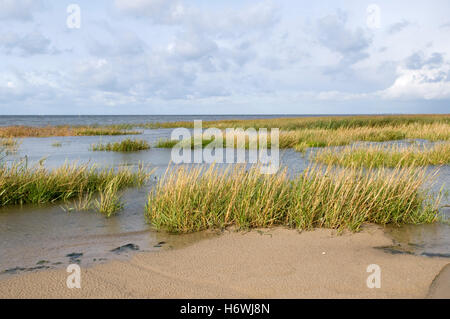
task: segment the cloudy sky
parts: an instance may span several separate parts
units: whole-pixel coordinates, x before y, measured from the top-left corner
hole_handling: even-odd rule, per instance
[[[229,0],[225,1],[195,0],[118,0],[112,1],[0,0],[0,114],[235,114],[290,113],[294,114],[377,113],[450,113],[450,4],[449,0],[415,1],[371,1],[357,0],[301,1]],[[76,4],[80,10],[80,27],[76,29],[77,23],[76,11],[67,10],[70,4]]]

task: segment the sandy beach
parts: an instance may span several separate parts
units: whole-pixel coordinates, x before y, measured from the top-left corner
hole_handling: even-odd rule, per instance
[[[294,230],[279,228],[246,232],[227,231],[210,239],[206,239],[186,247],[153,253],[141,253],[126,261],[116,261],[82,270],[81,289],[68,289],[66,285],[67,274],[64,269],[19,275],[0,280],[0,298],[7,298],[404,298],[449,297],[449,286],[448,266],[449,260],[444,258],[431,258],[389,253],[373,247],[390,246],[392,242],[379,227],[371,226],[359,233],[339,235],[332,230],[318,230],[300,233]],[[378,264],[381,269],[381,288],[368,289],[366,281],[370,274],[366,270],[369,264]]]

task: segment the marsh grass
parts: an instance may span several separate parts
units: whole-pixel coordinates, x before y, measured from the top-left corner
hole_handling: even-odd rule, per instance
[[[77,126],[74,127],[70,126],[47,126],[43,127],[21,126],[6,126],[4,127],[0,127],[0,137],[6,138],[15,137],[40,137],[63,136],[93,136],[116,135],[132,135],[141,134],[141,132],[115,128],[104,126],[106,127]]]
[[[118,192],[122,183],[120,180],[123,177],[117,176],[107,183],[104,188],[100,189],[99,194],[99,199],[95,201],[95,207],[97,211],[109,217],[115,213],[123,208],[123,204],[119,195]]]
[[[429,114],[427,115],[391,115],[369,116],[331,116],[309,117],[296,117],[278,118],[260,119],[203,121],[203,127],[206,128],[212,127],[225,129],[226,128],[273,128],[277,127],[281,130],[288,130],[321,129],[330,130],[367,127],[371,128],[392,127],[398,127],[415,124],[423,125],[436,124],[445,124],[450,125],[450,114]],[[176,122],[147,123],[136,125],[140,127],[151,128],[171,128],[180,127],[193,128],[193,121],[178,121]]]
[[[420,188],[434,176],[427,175],[425,169],[401,168],[390,170],[366,170],[354,168],[336,170],[330,166],[312,165],[294,179],[290,179],[284,169],[273,175],[261,175],[257,166],[248,169],[244,166],[237,166],[220,169],[214,166],[208,168],[198,167],[190,169],[182,166],[169,168],[156,187],[150,192],[146,209],[146,219],[157,228],[164,228],[171,232],[184,233],[199,231],[211,228],[223,228],[233,225],[243,229],[281,225],[299,229],[325,228],[359,230],[363,223],[390,224],[411,224],[430,223],[437,220],[440,197],[433,197]]]
[[[7,138],[0,138],[0,148],[6,155],[11,154],[17,152],[21,143],[19,140],[11,137]]]
[[[293,148],[303,152],[308,148],[313,147],[340,146],[359,141],[379,142],[406,139],[425,139],[431,141],[441,141],[450,140],[450,114],[432,115],[404,115],[382,116],[339,116],[317,117],[280,118],[262,119],[236,120],[203,121],[203,128],[209,128],[213,127],[221,129],[232,128],[268,128],[280,128],[280,148]],[[171,128],[180,127],[193,128],[193,121],[181,121],[179,122],[129,124],[122,124],[102,126],[97,125],[72,127],[66,126],[31,127],[21,126],[0,127],[0,137],[35,137],[58,136],[115,135],[141,134],[141,132],[131,130],[135,128]],[[157,147],[170,148],[176,145],[171,141],[160,141]]]
[[[347,146],[340,150],[331,148],[318,151],[317,153],[311,155],[311,159],[318,162],[331,165],[339,165],[348,167],[352,166],[373,167],[419,166],[436,165],[441,165],[450,164],[450,142],[438,143],[431,146],[417,145],[399,146],[401,145],[372,145],[368,146],[361,145]]]
[[[133,152],[142,150],[146,150],[150,148],[150,146],[147,141],[143,140],[131,139],[126,139],[119,142],[112,142],[105,144],[100,143],[91,145],[91,150],[96,151],[103,151],[124,152]]]
[[[312,147],[342,146],[360,141],[379,142],[408,139],[423,139],[431,141],[445,141],[450,140],[450,114],[441,115],[410,115],[388,116],[345,116],[285,118],[237,120],[203,121],[203,128],[215,127],[223,130],[227,128],[241,128],[245,129],[252,128],[280,128],[279,148],[292,148],[298,151],[303,152]],[[143,124],[141,127],[164,128],[182,127],[193,128],[193,122],[182,121],[182,122],[151,123],[147,125]]]
[[[310,147],[342,146],[351,144],[355,142],[382,142],[409,139],[422,139],[432,141],[446,141],[450,140],[450,125],[437,123],[433,124],[415,124],[393,127],[372,127],[350,128],[341,128],[333,130],[321,129],[310,129],[291,131],[284,131],[280,132],[280,148],[292,148],[302,151]]]
[[[42,166],[28,167],[23,163],[15,163],[8,165],[4,163],[0,165],[0,206],[19,204],[26,204],[30,203],[37,204],[51,203],[59,201],[65,201],[74,198],[81,198],[85,196],[105,190],[112,181],[117,189],[134,186],[141,186],[149,176],[141,165],[136,172],[122,168],[117,170],[111,169],[98,169],[94,166],[67,164],[53,170],[48,170]]]
[[[304,152],[309,148],[315,147],[320,148],[332,146],[342,146],[349,145],[355,142],[382,142],[409,139],[422,139],[432,141],[450,141],[450,124],[442,123],[423,124],[413,123],[414,124],[404,125],[380,127],[364,127],[348,128],[326,129],[300,129],[288,131],[280,131],[279,138],[279,148],[283,149],[287,149],[291,148],[300,152]],[[239,147],[237,141],[240,135],[246,135],[242,137],[245,141],[242,147],[249,148],[249,140],[247,132],[235,133],[235,139],[234,148]],[[167,148],[171,148],[176,145],[178,141],[164,140],[160,140],[156,147]],[[272,143],[270,131],[268,131],[267,138],[267,147],[270,148]],[[202,147],[207,145],[213,141],[203,138],[202,143]],[[225,147],[226,143],[225,134],[223,140],[223,145],[212,144],[216,147]],[[191,147],[193,147],[193,140],[191,140]]]
[[[92,209],[93,207],[93,197],[94,193],[93,192],[89,192],[85,194],[78,196],[77,200],[72,202],[70,205],[61,206],[64,210],[68,212],[77,211],[87,211]]]
[[[143,133],[136,131],[120,130],[116,129],[106,128],[75,128],[74,131],[75,136],[108,136],[129,135],[138,135]]]
[[[214,148],[224,148],[232,146],[234,148],[243,148],[248,149],[253,148],[259,148],[260,144],[259,133],[256,133],[252,142],[248,133],[244,131],[239,131],[233,132],[230,138],[229,138],[232,145],[227,145],[227,139],[229,136],[222,130],[222,140],[218,139],[214,137],[210,137],[203,135],[201,139],[198,143],[203,148],[209,145]],[[176,140],[160,139],[155,147],[164,148],[171,148],[175,147],[179,142],[181,147],[188,146],[193,150],[195,146],[195,140],[192,136],[191,139],[181,140],[183,141]],[[271,135],[269,131],[266,136],[267,136],[267,142],[266,146],[269,147],[271,146]]]
[[[178,144],[182,147],[186,145],[193,149],[194,149],[195,144],[194,139],[192,136],[191,140],[183,140],[181,141],[177,140],[161,139],[157,142],[156,147],[159,148],[172,148],[176,146]],[[202,138],[201,142],[198,144],[201,144],[203,148],[204,147],[210,144],[214,139],[212,139]]]
[[[158,148],[172,148],[180,142],[178,140],[160,139],[157,143],[155,147]]]
[[[70,205],[66,205],[63,209],[68,212],[77,211],[96,211],[103,214],[107,217],[111,217],[115,213],[123,209],[124,205],[121,200],[119,193],[119,186],[118,179],[114,178],[103,188],[99,189],[97,194],[90,192],[80,197]]]
[[[60,142],[54,142],[53,144],[52,142],[52,147],[62,147],[62,143]]]

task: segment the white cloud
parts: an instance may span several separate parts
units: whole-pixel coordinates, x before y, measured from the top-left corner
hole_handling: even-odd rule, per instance
[[[351,65],[369,56],[367,50],[371,44],[372,40],[371,35],[361,28],[357,28],[353,30],[347,27],[347,16],[343,11],[339,11],[334,14],[328,15],[320,19],[317,24],[317,36],[320,43],[327,48],[340,54],[341,58],[341,65],[346,66]]]
[[[153,23],[164,24],[171,24],[180,22],[186,13],[184,7],[179,0],[115,0],[115,6],[121,11],[132,16],[149,18]]]
[[[29,99],[35,102],[41,100],[55,99],[59,98],[65,94],[64,78],[57,72],[44,72],[28,71],[24,72],[18,71],[12,71],[8,72],[0,72],[0,102],[9,103],[12,101],[25,101]]]
[[[64,29],[65,5],[59,3],[40,11],[36,1],[19,0],[13,1],[0,0],[0,20],[9,19],[0,32],[0,108],[14,110],[14,106],[43,104],[67,105],[67,112],[91,105],[101,112],[111,106],[126,105],[119,109],[126,113],[140,105],[142,113],[153,103],[155,112],[165,113],[164,105],[172,105],[175,113],[190,113],[191,109],[206,113],[216,110],[225,113],[230,110],[229,105],[237,106],[233,112],[258,112],[261,104],[267,112],[315,112],[315,107],[324,112],[361,112],[360,106],[372,104],[374,110],[408,99],[408,107],[415,102],[427,103],[435,99],[442,109],[448,95],[448,58],[450,47],[444,40],[448,28],[438,28],[449,21],[445,14],[423,13],[422,7],[412,3],[406,11],[394,10],[398,5],[381,0],[383,30],[369,30],[366,25],[365,6],[342,2],[338,11],[329,8],[338,6],[330,0],[320,4],[303,2],[258,0],[245,2],[166,0],[115,0],[112,11],[104,2],[80,1],[83,22],[81,30]],[[445,5],[435,4],[434,11],[445,11]],[[388,103],[379,98],[390,99]]]
[[[208,38],[197,34],[192,32],[187,33],[183,33],[176,39],[168,44],[167,49],[168,54],[172,57],[179,58],[187,61],[201,59],[201,58],[211,56],[217,53],[218,49],[216,42]]]
[[[436,99],[450,99],[450,65],[446,64],[438,68],[432,68],[425,66],[420,69],[406,69],[400,66],[397,71],[398,76],[393,85],[385,90],[381,92],[381,97],[388,99],[406,99],[410,100],[415,99],[423,99],[427,100]]]
[[[411,22],[410,22],[406,20],[401,20],[403,21],[399,22],[393,24],[389,26],[388,31],[389,34],[393,34],[398,33],[405,29],[407,27],[411,25]]]
[[[146,44],[135,32],[122,29],[113,29],[109,26],[106,30],[109,36],[97,37],[99,38],[90,36],[87,42],[87,46],[90,53],[91,54],[98,57],[107,56],[133,56],[145,53],[147,46]]]
[[[416,70],[423,68],[424,66],[435,67],[439,67],[443,62],[444,61],[443,54],[436,52],[432,53],[428,59],[423,52],[419,51],[420,52],[416,52],[411,55],[405,60],[405,64],[406,68]]]
[[[43,3],[39,0],[0,0],[0,20],[16,20],[27,21],[32,20],[35,12],[43,8]]]
[[[272,26],[279,21],[277,7],[270,1],[261,2],[236,10],[227,9],[221,10],[210,10],[206,12],[193,6],[186,6],[182,0],[116,0],[115,5],[118,10],[130,16],[150,19],[151,23],[166,25],[180,25],[188,29],[192,29],[196,32],[218,35],[223,37],[241,35],[253,31],[263,32],[267,28]]]
[[[22,35],[14,32],[8,32],[0,33],[0,51],[4,54],[9,55],[30,56],[40,54],[54,54],[59,52],[56,49],[52,48],[50,39],[49,39],[39,32],[36,31]]]

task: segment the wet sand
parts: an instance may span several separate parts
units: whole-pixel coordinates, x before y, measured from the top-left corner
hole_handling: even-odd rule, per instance
[[[432,299],[435,298],[441,298],[450,299],[450,264],[447,264],[436,277],[433,281],[432,283],[427,297]]]
[[[66,285],[68,273],[63,270],[50,270],[14,276],[0,280],[0,298],[7,298],[409,298],[444,297],[450,285],[448,267],[441,271],[449,262],[449,258],[433,258],[402,254],[392,254],[376,248],[394,244],[378,226],[370,226],[360,233],[339,235],[332,230],[318,230],[300,233],[282,228],[244,232],[225,231],[220,235],[177,249],[137,254],[129,261],[117,261],[81,269],[81,289],[69,289]],[[366,281],[370,274],[366,270],[371,263],[381,266],[381,288],[368,289]]]

